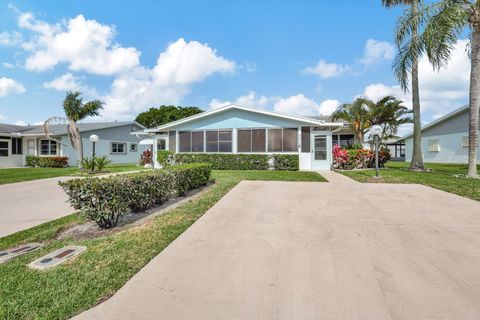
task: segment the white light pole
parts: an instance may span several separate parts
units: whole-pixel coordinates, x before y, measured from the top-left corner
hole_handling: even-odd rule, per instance
[[[370,128],[370,132],[371,132],[374,138],[375,150],[375,178],[379,178],[379,172],[378,155],[378,151],[380,136],[382,132],[382,127],[379,125],[375,125]]]
[[[90,136],[89,139],[92,143],[92,173],[96,172],[95,171],[95,143],[99,141],[99,137],[96,135],[94,134]]]

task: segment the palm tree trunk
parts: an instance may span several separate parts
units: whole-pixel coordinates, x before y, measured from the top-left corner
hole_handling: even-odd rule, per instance
[[[418,60],[415,60],[412,66],[411,74],[412,88],[412,98],[414,130],[413,137],[413,149],[412,158],[410,166],[410,169],[420,170],[424,169],[423,159],[421,145],[421,126],[420,103],[419,85],[418,72]],[[412,10],[415,15],[418,11],[418,1],[412,1]],[[413,31],[412,38],[418,38],[418,31],[416,27]]]
[[[69,130],[70,140],[72,144],[72,145],[76,151],[77,155],[78,167],[82,169],[81,162],[83,158],[83,145],[81,136],[75,122],[71,120],[69,120],[69,124],[70,126]]]
[[[477,23],[473,30],[471,38],[471,66],[470,83],[469,102],[470,106],[469,119],[469,141],[468,164],[468,177],[477,177],[477,151],[478,141],[479,119],[480,97],[480,23]]]

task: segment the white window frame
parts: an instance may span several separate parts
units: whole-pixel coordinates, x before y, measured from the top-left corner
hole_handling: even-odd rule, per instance
[[[138,152],[138,147],[137,143],[130,143],[130,152]]]
[[[127,143],[125,142],[111,142],[110,145],[110,153],[113,155],[123,155],[127,154]],[[113,148],[114,145],[119,145],[123,145],[124,147],[123,152],[114,151]],[[117,146],[117,150],[118,150],[118,146]]]
[[[57,156],[59,153],[59,144],[57,141],[49,139],[40,139],[39,142],[39,155],[42,156],[46,157],[51,156]],[[44,141],[48,141],[48,151],[45,155],[42,151],[42,142]],[[55,153],[52,152],[52,145],[55,145]]]
[[[440,152],[441,150],[440,144],[440,140],[438,139],[431,139],[433,140],[428,140],[428,152]]]

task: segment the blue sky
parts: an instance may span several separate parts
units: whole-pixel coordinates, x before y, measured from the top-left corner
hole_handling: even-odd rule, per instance
[[[11,123],[36,123],[55,115],[62,115],[61,103],[66,90],[78,89],[84,92],[85,99],[97,98],[107,103],[101,119],[108,120],[133,119],[140,111],[163,104],[194,105],[207,109],[234,102],[290,113],[309,115],[330,113],[338,103],[350,101],[360,94],[376,99],[383,94],[395,94],[409,103],[409,95],[400,91],[390,68],[394,56],[393,35],[396,17],[401,14],[403,8],[387,9],[381,6],[379,0],[325,1],[252,1],[24,1],[0,2],[0,121]],[[468,93],[468,59],[464,51],[465,41],[460,41],[449,67],[438,74],[432,71],[426,60],[420,63],[424,121],[429,121],[465,103]]]

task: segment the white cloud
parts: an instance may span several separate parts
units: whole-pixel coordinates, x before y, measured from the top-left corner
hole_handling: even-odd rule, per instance
[[[333,99],[328,99],[326,100],[325,100],[320,103],[319,112],[320,114],[325,115],[329,115],[333,113],[341,103],[337,100]]]
[[[339,76],[352,70],[351,66],[332,63],[327,63],[324,59],[320,59],[316,66],[312,67],[303,68],[302,73],[306,74],[310,74],[317,75],[320,77],[325,79]]]
[[[15,31],[13,32],[7,32],[5,31],[0,33],[0,45],[7,46],[14,46],[19,45],[22,41],[22,37],[20,33]]]
[[[316,75],[325,79],[336,77],[346,74],[357,74],[362,71],[370,69],[383,62],[392,60],[395,52],[394,46],[388,42],[375,40],[376,39],[368,39],[365,45],[363,56],[360,58],[355,60],[355,64],[347,64],[329,63],[322,59],[314,66],[303,68],[301,73]]]
[[[279,112],[289,114],[305,116],[328,115],[332,113],[340,103],[336,100],[330,99],[325,100],[320,103],[315,102],[313,99],[308,98],[303,94],[298,94],[296,95],[280,99],[273,105],[273,110]]]
[[[44,71],[62,63],[68,64],[70,69],[76,71],[86,71],[90,73],[102,75],[110,75],[118,73],[138,65],[140,52],[132,47],[124,48],[112,41],[116,34],[115,27],[101,24],[94,20],[87,20],[82,14],[63,23],[51,24],[37,20],[31,12],[19,14],[18,27],[30,31],[34,34],[28,42],[23,42],[22,47],[33,54],[26,59],[25,66],[28,70]]]
[[[26,91],[25,87],[20,83],[12,79],[4,77],[3,77],[1,78],[0,79],[0,97],[3,97],[10,94],[20,94]]]
[[[7,117],[1,114],[0,115],[0,121],[4,121],[8,118]]]
[[[392,60],[394,56],[395,50],[394,46],[390,43],[385,41],[380,41],[373,39],[368,39],[365,46],[364,51],[363,57],[358,61],[366,68],[373,66],[383,61],[387,61]]]
[[[3,62],[2,65],[3,67],[7,69],[12,69],[16,67],[12,64],[7,62]]]
[[[177,104],[189,93],[191,84],[201,81],[215,73],[227,73],[235,71],[236,63],[217,55],[216,51],[207,45],[194,41],[187,42],[181,38],[169,45],[165,51],[160,54],[156,64],[153,69],[142,67],[136,67],[116,77],[111,87],[110,93],[102,98],[106,105],[103,114],[111,118],[118,118],[130,116],[132,112],[138,112],[159,104]]]
[[[247,62],[244,62],[243,67],[248,73],[252,73],[256,72],[257,69],[256,64],[249,62],[245,61]]]
[[[28,124],[24,121],[20,120],[21,121],[17,121],[16,120],[15,125],[21,126],[25,126]]]
[[[228,105],[234,103],[241,105],[254,107],[261,108],[266,108],[273,98],[269,98],[263,95],[258,97],[254,91],[251,91],[247,94],[236,98],[234,102],[228,101],[223,101],[216,99],[212,99],[209,105],[210,109],[214,109]]]
[[[97,96],[98,94],[95,89],[85,85],[81,82],[84,80],[84,77],[77,77],[71,73],[67,73],[55,78],[49,82],[45,82],[43,85],[44,88],[57,90],[62,91],[77,90],[90,96]]]

